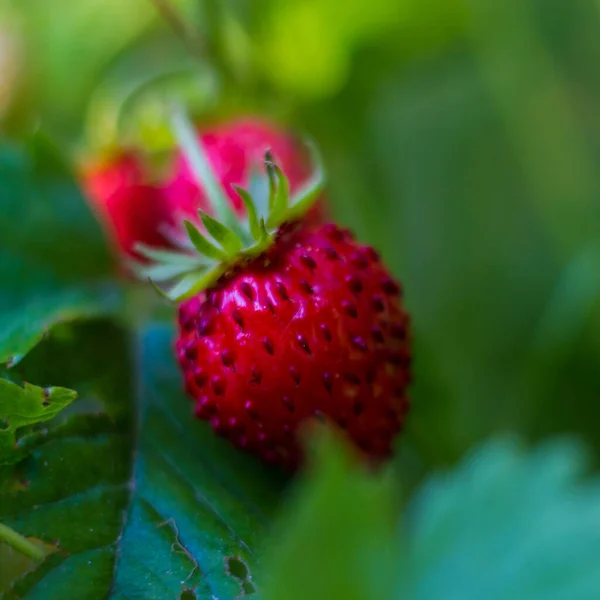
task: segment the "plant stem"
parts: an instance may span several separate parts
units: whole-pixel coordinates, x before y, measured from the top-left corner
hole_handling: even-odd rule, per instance
[[[33,560],[39,561],[43,560],[46,555],[45,551],[31,542],[27,538],[5,525],[0,523],[0,540],[6,543],[10,546]]]

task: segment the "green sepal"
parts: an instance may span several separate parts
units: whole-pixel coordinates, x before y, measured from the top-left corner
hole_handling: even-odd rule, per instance
[[[186,249],[191,251],[195,251],[194,245],[181,229],[169,223],[163,223],[158,228],[158,230],[170,244],[179,250]],[[176,221],[181,224],[187,217],[186,215],[181,215]]]
[[[176,301],[166,292],[150,278],[147,278],[148,281],[155,290],[162,298],[170,303],[172,303]]]
[[[261,242],[267,240],[269,237],[269,233],[266,226],[264,218],[261,218],[260,223],[260,230],[261,234],[260,239]]]
[[[308,186],[299,192],[295,197],[294,203],[289,206],[285,212],[285,221],[293,221],[301,218],[314,203],[323,192],[324,188],[321,182],[315,181],[312,186]]]
[[[282,215],[287,212],[290,190],[289,180],[275,163],[272,163],[270,169],[276,180],[276,191],[273,204],[266,224],[268,228],[272,228],[281,222],[280,219]]]
[[[272,213],[273,209],[275,205],[277,189],[277,179],[274,168],[275,164],[273,156],[269,150],[265,151],[264,161],[265,169],[267,174],[269,189],[269,200],[268,204],[269,214]]]
[[[227,269],[226,265],[221,264],[204,274],[194,273],[190,273],[186,275],[174,286],[166,292],[166,296],[173,301],[182,301],[191,298],[195,296],[215,283]]]
[[[264,165],[266,176],[253,172],[250,181],[252,192],[235,185],[231,186],[243,201],[247,214],[247,219],[239,220],[214,174],[196,133],[185,115],[180,112],[174,115],[174,124],[180,143],[200,186],[204,189],[217,219],[199,209],[198,214],[202,223],[215,243],[208,240],[192,222],[183,219],[188,238],[182,240],[177,229],[172,227],[169,238],[181,252],[162,251],[141,247],[140,254],[162,264],[150,266],[137,265],[136,270],[139,275],[164,284],[177,280],[170,288],[158,288],[161,294],[173,301],[185,300],[212,286],[239,261],[249,261],[263,254],[275,240],[278,228],[284,223],[301,219],[323,191],[325,178],[320,159],[314,147],[312,152],[316,168],[312,177],[294,196],[290,203],[290,183],[268,150],[265,154]],[[196,251],[202,256],[194,260],[193,256]]]
[[[238,237],[234,231],[210,216],[206,213],[200,210],[198,213],[209,234],[218,242],[229,256],[234,255],[242,251],[244,246],[242,240]]]
[[[246,190],[232,183],[232,187],[241,198],[247,211],[249,228],[252,236],[256,242],[262,238],[262,233],[258,218],[258,215],[255,203],[250,193]]]
[[[199,253],[209,258],[219,261],[227,260],[228,257],[226,252],[215,246],[208,241],[190,221],[185,220],[184,225],[187,231],[190,240]]]
[[[180,252],[153,248],[141,243],[136,243],[134,246],[134,250],[139,254],[147,259],[165,264],[178,265],[185,263],[191,268],[199,266],[203,261],[198,256],[190,255],[186,255]]]
[[[257,212],[258,217],[266,217],[269,213],[269,179],[265,172],[253,167],[250,171],[248,191],[254,202]]]
[[[135,264],[130,264],[130,268],[141,278],[148,278],[156,282],[169,281],[192,271],[201,272],[208,269],[208,265],[203,266],[199,265],[192,269],[188,266],[184,264],[179,265],[169,264],[155,264],[147,266],[134,263]]]
[[[314,167],[314,172],[308,181],[300,187],[291,199],[288,207],[285,213],[286,220],[290,221],[295,220],[304,215],[307,211],[324,191],[326,184],[326,175],[321,156],[315,144],[307,142]]]

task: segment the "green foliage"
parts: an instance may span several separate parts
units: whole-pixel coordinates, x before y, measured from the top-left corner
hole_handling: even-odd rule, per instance
[[[128,597],[137,593],[149,598],[163,598],[169,589],[174,598],[181,589],[195,587],[200,597],[234,598],[242,592],[239,576],[229,573],[231,560],[247,566],[249,583],[256,568],[258,543],[270,521],[278,493],[277,478],[250,458],[240,454],[223,441],[216,439],[208,425],[190,420],[189,401],[180,390],[180,378],[170,350],[172,330],[166,327],[150,328],[141,341],[140,432],[134,468],[134,493],[129,506],[129,516],[123,534],[113,593],[118,597]]]
[[[29,140],[25,148],[0,146],[0,197],[3,203],[0,218],[0,277],[3,283],[0,293],[0,363],[17,361],[33,347],[54,323],[70,321],[112,311],[118,301],[114,290],[99,279],[109,273],[110,259],[100,228],[87,207],[61,158],[48,140],[39,133]]]
[[[56,325],[111,312],[116,306],[116,293],[98,279],[107,274],[110,264],[109,256],[99,227],[86,206],[60,157],[47,139],[38,133],[31,138],[24,149],[5,146],[0,149],[0,196],[4,203],[0,221],[0,274],[4,283],[0,292],[0,362],[13,367]],[[50,386],[43,388],[27,383],[22,386],[0,378],[0,464],[17,463],[36,439],[31,428],[52,418],[75,398],[76,394],[70,390]]]
[[[597,478],[586,482],[581,481],[586,461],[580,446],[570,441],[547,443],[528,453],[511,440],[498,440],[472,453],[451,473],[431,478],[413,500],[404,521],[403,549],[398,562],[401,566],[397,599],[431,599],[452,600],[462,598],[494,598],[501,600],[516,598],[538,599],[593,600],[600,589],[600,575],[596,567],[600,558],[600,482]]]
[[[23,552],[22,548],[18,549],[9,544],[0,542],[0,595],[10,590],[12,581],[17,578],[22,576],[36,568],[39,564],[41,559],[39,556],[33,557]],[[24,538],[27,545],[42,556],[56,551],[56,547],[51,545],[46,544],[35,538]],[[0,529],[6,527],[0,525]]]
[[[73,391],[62,388],[42,388],[25,383],[24,387],[0,378],[0,464],[19,462],[28,448],[21,446],[17,447],[17,431],[22,436],[22,429],[50,420],[75,399],[76,395]]]
[[[104,237],[97,222],[82,199],[81,193],[73,181],[68,167],[60,153],[43,133],[37,132],[29,137],[22,147],[3,145],[0,149],[0,196],[3,202],[3,209],[0,218],[0,231],[3,255],[12,259],[21,257],[43,273],[53,276],[61,282],[77,279],[88,279],[106,274],[110,266],[110,259]],[[18,275],[33,282],[35,273],[23,269]],[[7,293],[12,291],[13,285],[7,287]],[[2,265],[8,260],[3,258]]]
[[[72,414],[61,413],[33,454],[15,467],[5,481],[5,489],[0,506],[0,521],[22,535],[36,537],[50,544],[57,542],[58,551],[49,557],[42,565],[13,586],[7,597],[41,594],[48,596],[70,588],[81,598],[92,597],[93,585],[111,574],[113,563],[112,546],[120,533],[129,492],[128,486],[131,472],[132,428],[131,402],[128,398],[129,375],[125,371],[130,364],[126,352],[126,339],[120,331],[109,323],[66,328],[68,332],[55,330],[17,366],[20,376],[28,379],[45,377],[49,372],[65,386],[79,388],[80,399],[71,406]],[[104,356],[109,348],[112,355],[109,361]],[[87,385],[79,385],[82,379],[87,380]],[[108,412],[99,412],[104,405]],[[99,370],[94,380],[92,373]],[[117,367],[112,361],[121,361]]]
[[[163,326],[150,328],[131,346],[126,333],[103,321],[75,327],[70,338],[53,334],[19,364],[21,375],[39,377],[50,371],[64,384],[82,389],[83,400],[78,411],[58,422],[32,456],[20,464],[11,477],[14,489],[4,494],[0,507],[0,521],[23,534],[58,543],[58,549],[36,570],[16,581],[7,597],[61,597],[65,588],[78,598],[114,597],[175,598],[184,590],[192,587],[202,597],[236,598],[244,586],[249,590],[257,563],[257,547],[274,509],[280,485],[276,476],[214,436],[207,424],[191,421],[189,402],[182,393],[178,372],[169,348],[173,331]],[[103,376],[94,381],[91,371],[102,368]],[[137,357],[135,367],[130,360],[131,349]],[[53,356],[51,364],[41,358]],[[248,572],[240,577],[242,566]]]
[[[447,473],[431,477],[421,486],[404,512],[399,527],[391,526],[391,493],[384,476],[366,474],[349,465],[338,445],[320,449],[319,462],[311,479],[300,483],[289,512],[281,518],[278,538],[272,542],[265,570],[265,598],[289,599],[374,598],[391,597],[399,600],[489,598],[508,600],[513,598],[571,600],[594,600],[600,589],[600,576],[596,567],[600,558],[600,481],[580,481],[585,461],[580,447],[569,441],[548,443],[528,452],[510,439],[491,441],[468,456],[462,463]]]
[[[126,3],[116,0],[90,0],[75,7],[69,3],[49,4],[43,0],[26,0],[16,3],[8,2],[16,16],[12,27],[19,35],[23,53],[20,77],[21,94],[20,101],[13,108],[13,119],[30,124],[32,114],[40,115],[56,127],[62,136],[75,124],[81,125],[80,117],[83,108],[89,100],[89,94],[98,78],[116,57],[147,29],[155,16],[151,4],[145,0],[136,0]],[[59,12],[62,18],[52,28],[47,25]],[[77,72],[74,77],[74,63],[85,68],[75,68]]]
[[[350,0],[342,6],[334,0],[287,1],[279,2],[267,0],[257,37],[260,65],[265,75],[277,88],[307,100],[321,99],[334,95],[341,90],[351,77],[352,59],[357,50],[371,44],[376,40],[383,46],[390,35],[409,37],[416,46],[425,38],[429,46],[446,45],[448,38],[454,37],[455,30],[462,26],[464,17],[460,2],[432,0],[407,0],[400,2],[393,0]]]
[[[266,600],[291,600],[344,598],[350,600],[377,600],[388,596],[393,582],[395,549],[392,481],[388,474],[374,477],[357,468],[337,438],[328,433],[317,438],[309,471],[296,484],[294,492],[278,524],[278,537],[269,544],[262,575],[265,585],[263,596]]]
[[[600,252],[599,103],[600,22],[597,3],[568,1],[348,0],[172,1],[189,35],[182,45],[149,1],[91,0],[75,5],[71,0],[0,2],[0,129],[22,141],[0,149],[0,522],[51,554],[41,563],[0,542],[0,593],[10,598],[233,598],[262,589],[266,598],[396,598],[400,600],[472,598],[585,600],[598,597],[598,483],[578,483],[581,459],[573,444],[552,444],[528,453],[507,440],[469,451],[486,437],[508,429],[534,439],[569,430],[590,443],[594,465],[599,459]],[[164,108],[174,95],[203,122],[257,112],[310,134],[321,148],[328,173],[331,213],[377,249],[403,282],[413,325],[415,369],[411,412],[390,474],[371,475],[355,468],[340,447],[327,442],[293,490],[272,533],[271,522],[284,481],[214,437],[207,426],[194,422],[171,356],[171,327],[146,325],[156,311],[145,295],[118,291],[105,238],[72,179],[66,161],[43,135],[27,136],[32,121],[51,128],[77,161],[88,143],[141,140],[149,150],[163,150],[174,142]],[[195,258],[182,267],[172,254],[145,248],[146,256],[169,264],[151,273],[158,280],[201,265]],[[262,205],[248,225],[254,237],[263,237],[268,207]],[[255,200],[269,200],[268,181],[254,177],[249,188]],[[410,500],[397,519],[394,476]],[[206,40],[207,52],[186,52],[190,42]],[[446,475],[427,475],[459,461]]]

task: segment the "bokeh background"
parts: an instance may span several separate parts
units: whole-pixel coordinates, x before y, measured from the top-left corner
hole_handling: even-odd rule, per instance
[[[330,175],[330,198],[336,218],[353,228],[361,238],[377,246],[403,282],[414,325],[415,361],[414,407],[401,446],[416,475],[431,467],[451,463],[477,442],[496,431],[517,431],[532,439],[564,431],[580,433],[598,454],[600,447],[600,4],[597,0],[345,0],[79,0],[0,0],[0,129],[4,137],[18,138],[40,122],[68,152],[74,164],[115,142],[139,144],[159,151],[173,144],[164,113],[167,99],[181,99],[199,121],[251,113],[260,113],[317,139]]]
[[[599,482],[577,484],[583,461],[574,444],[553,445],[525,456],[510,443],[492,441],[474,456],[471,449],[508,431],[532,443],[568,432],[586,443],[598,467],[600,447],[600,0],[0,0],[0,360],[1,401],[19,397],[22,382],[73,387],[81,398],[31,437],[34,454],[0,469],[0,521],[26,537],[43,540],[49,558],[41,565],[0,542],[0,593],[12,598],[115,597],[250,597],[272,575],[269,599],[343,598],[410,599],[523,598],[598,599]],[[36,160],[8,149],[12,140],[19,148],[39,126],[67,156],[72,170],[121,144],[160,154],[174,146],[167,113],[171,100],[181,101],[199,124],[256,113],[317,140],[329,175],[332,214],[378,248],[402,283],[413,323],[415,375],[410,412],[390,478],[352,473],[338,451],[324,452],[313,477],[302,478],[295,501],[287,479],[228,447],[202,423],[192,422],[171,353],[172,329],[167,322],[145,328],[157,300],[127,284],[108,300],[87,288],[110,271],[106,246],[79,194],[65,178],[53,153],[37,141]],[[430,476],[468,456],[449,476]],[[173,322],[171,307],[159,314]],[[0,443],[8,423],[0,420]],[[272,555],[261,564],[263,546]],[[278,542],[265,542],[274,530]]]

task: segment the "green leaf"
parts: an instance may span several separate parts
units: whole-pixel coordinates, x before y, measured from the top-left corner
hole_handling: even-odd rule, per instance
[[[16,466],[12,478],[25,484],[3,494],[0,504],[0,521],[23,536],[38,538],[47,543],[58,541],[58,551],[49,557],[36,569],[14,582],[6,597],[10,599],[38,595],[48,599],[63,596],[66,589],[74,598],[102,597],[97,586],[113,572],[115,543],[122,528],[123,514],[129,497],[133,444],[133,420],[128,371],[132,366],[127,356],[126,336],[111,323],[99,321],[55,331],[32,351],[15,369],[23,378],[41,380],[51,374],[56,381],[80,391],[80,399],[58,415],[60,421],[50,428],[43,444],[29,457]]]
[[[11,581],[22,576],[36,568],[42,559],[57,550],[54,545],[45,544],[35,538],[25,538],[16,533],[6,529],[0,524],[0,529],[4,529],[4,533],[8,532],[11,544],[0,542],[0,594],[7,592],[10,588]]]
[[[383,474],[373,475],[353,465],[346,446],[328,435],[319,439],[310,471],[297,484],[295,491],[277,525],[278,534],[267,548],[263,577],[265,581],[263,596],[265,600],[329,600],[336,598],[351,600],[378,600],[388,597],[393,582],[394,564],[394,516],[390,478]]]
[[[202,211],[199,211],[199,215],[204,225],[209,233],[224,249],[228,255],[234,255],[243,249],[243,242],[232,230]]]
[[[68,405],[75,399],[76,395],[74,391],[63,388],[42,388],[25,383],[24,387],[0,378],[0,465],[17,462],[24,455],[17,446],[17,432],[23,428],[52,419],[57,413]]]
[[[0,214],[0,237],[2,244],[0,255],[17,255],[43,269],[47,269],[59,279],[66,280],[103,276],[110,272],[112,262],[103,233],[84,200],[61,156],[51,143],[39,132],[30,141],[26,148],[0,146],[0,196],[2,200],[2,210]]]
[[[399,600],[461,600],[465,599],[596,600],[600,586],[600,479],[582,480],[586,458],[579,445],[571,441],[553,441],[528,452],[511,439],[500,439],[487,443],[446,474],[432,476],[422,485],[401,516],[400,528],[390,525],[390,509],[394,494],[385,475],[368,475],[350,467],[341,446],[328,443],[319,452],[308,477],[301,482],[278,525],[277,534],[266,558],[264,599],[272,599],[391,598]]]
[[[3,290],[0,294],[0,364],[4,363],[15,364],[42,339],[52,326],[57,324],[115,313],[120,304],[120,295],[106,286],[86,285],[81,287],[69,286],[55,291],[30,289],[25,291],[25,295],[17,305],[16,301],[21,295],[16,293],[11,297]],[[0,264],[0,273],[4,270]]]
[[[108,273],[111,263],[102,232],[82,198],[59,154],[42,134],[37,133],[24,150],[0,145],[0,196],[2,200],[2,211],[0,215],[0,279],[3,283],[0,292],[0,365],[6,363],[13,367],[51,331],[60,324],[113,313],[120,305],[120,296],[112,286],[98,279]],[[75,397],[75,392],[49,386],[45,389],[27,384],[22,387],[0,378],[0,419],[4,425],[0,434],[0,463],[14,463],[23,457],[36,439],[35,435],[21,436],[34,425],[52,418]],[[51,373],[42,383],[53,384],[54,379]]]
[[[196,249],[203,255],[218,261],[226,260],[227,256],[223,251],[212,244],[206,239],[190,221],[185,220],[184,223],[190,239]]]
[[[244,204],[247,212],[250,231],[255,241],[259,241],[262,237],[262,233],[259,225],[257,209],[252,196],[248,191],[236,185],[232,185],[233,189],[238,193]]]
[[[154,582],[147,579],[150,572],[176,597],[188,575],[187,587],[198,586],[196,594],[228,599],[241,595],[241,581],[227,574],[228,556],[244,562],[252,575],[256,567],[256,548],[268,523],[277,497],[278,485],[271,474],[250,457],[243,455],[215,436],[206,424],[193,421],[188,399],[178,392],[180,378],[174,367],[171,346],[172,331],[166,328],[149,330],[142,341],[142,398],[146,398],[138,451],[140,455],[136,468],[136,494],[130,507],[129,520],[123,535],[121,550],[121,564],[117,568],[114,593],[126,597],[143,592],[147,598],[164,598],[164,592],[154,591]],[[161,566],[175,560],[179,571],[171,574]],[[139,540],[148,541],[147,549]],[[144,577],[148,583],[139,586]]]
[[[27,488],[4,494],[0,507],[0,521],[23,535],[47,541],[59,540],[58,551],[46,559],[40,567],[14,581],[6,597],[11,600],[24,597],[63,598],[66,590],[76,598],[178,598],[185,590],[194,589],[195,597],[232,600],[253,589],[258,547],[270,523],[283,481],[276,475],[214,435],[208,424],[194,420],[189,399],[181,392],[181,379],[172,354],[173,329],[165,327],[151,327],[130,346],[124,333],[109,323],[86,324],[81,334],[72,339],[53,336],[41,344],[18,366],[24,376],[45,376],[45,355],[54,357],[51,369],[64,384],[82,388],[82,397],[100,399],[104,410],[73,414],[50,432],[44,445],[17,467],[18,481],[28,481]],[[128,356],[130,348],[137,356],[138,374]]]
[[[120,296],[111,286],[97,279],[109,269],[110,262],[102,234],[66,169],[62,160],[47,140],[39,134],[30,141],[28,152],[0,145],[0,196],[2,200],[2,211],[0,215],[0,281],[0,365],[7,364],[13,367],[59,324],[114,313],[120,304]],[[37,438],[33,435],[17,438],[36,424],[51,419],[74,399],[76,393],[50,385],[44,389],[26,383],[23,388],[0,377],[0,464],[11,464],[23,458]],[[51,373],[42,383],[55,383]]]
[[[17,361],[33,347],[55,323],[115,312],[119,305],[119,296],[112,287],[100,279],[110,273],[111,261],[103,235],[57,151],[40,133],[30,141],[26,149],[0,145],[0,197],[3,201],[0,216],[0,281],[0,363]]]
[[[600,589],[600,574],[597,568],[600,558],[600,481],[581,482],[585,462],[581,448],[572,442],[551,442],[527,453],[512,440],[499,440],[488,444],[472,454],[450,473],[433,477],[415,497],[406,516],[403,551],[398,561],[401,571],[396,598],[414,600],[437,598],[444,600],[475,598],[546,600],[550,598],[565,600],[595,600]]]

